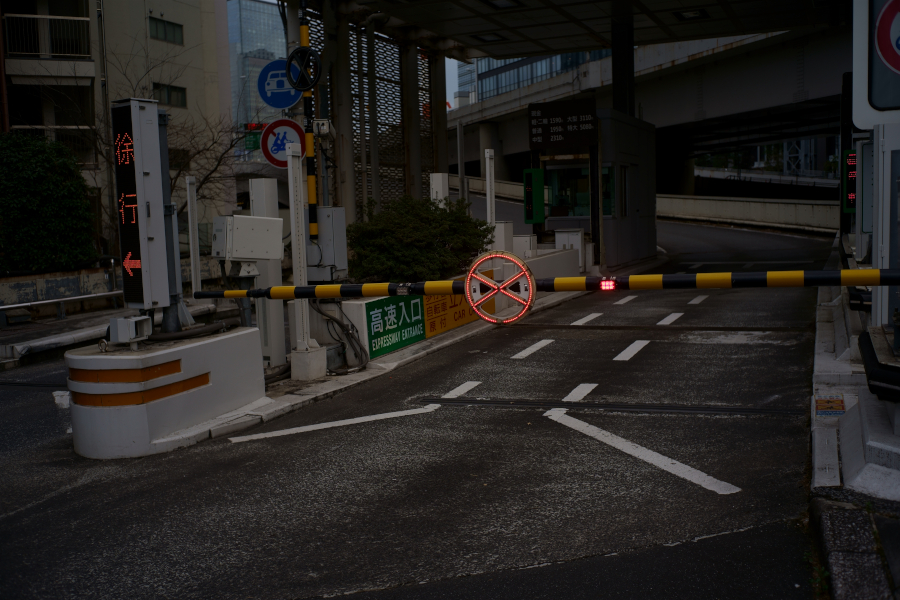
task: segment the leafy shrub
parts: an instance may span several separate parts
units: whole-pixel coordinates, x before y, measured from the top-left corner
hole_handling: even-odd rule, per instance
[[[44,136],[14,134],[0,134],[0,273],[28,271],[39,272],[77,269],[96,260],[97,253],[93,245],[92,223],[93,219],[88,199],[88,188],[77,163],[71,152],[61,144],[48,142]]]
[[[369,218],[367,222],[360,221],[347,227],[348,243],[351,254],[349,265],[349,276],[356,281],[409,282],[446,279],[465,271],[474,257],[486,249],[493,239],[492,226],[468,215],[468,202],[464,199],[440,203],[427,199],[417,199],[406,196],[395,200],[383,202],[381,210],[375,214],[371,202],[367,208]]]

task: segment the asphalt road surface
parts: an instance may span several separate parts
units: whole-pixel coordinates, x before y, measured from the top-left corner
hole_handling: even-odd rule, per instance
[[[343,595],[359,599],[811,598],[810,537],[806,524],[809,465],[809,423],[816,289],[775,289],[594,292],[527,318],[520,325],[491,330],[329,399],[240,434],[253,435],[351,418],[427,408],[405,416],[240,442],[218,439],[167,454],[132,460],[94,462],[74,455],[67,411],[54,406],[49,387],[0,386],[0,598],[310,598]],[[832,240],[660,222],[658,244],[669,252],[665,273],[823,268]],[[60,361],[5,372],[0,379],[49,384],[65,380]]]

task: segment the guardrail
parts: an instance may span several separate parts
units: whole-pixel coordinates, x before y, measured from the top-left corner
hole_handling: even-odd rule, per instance
[[[4,18],[7,56],[12,58],[23,57],[89,59],[91,55],[90,32],[90,19],[86,17],[70,17],[43,15],[5,14]]]
[[[113,291],[72,297],[44,300],[27,303],[22,303],[10,305],[0,305],[0,312],[13,309],[18,309],[27,308],[44,305],[58,304],[57,319],[66,319],[64,303],[69,302],[104,298],[118,296],[123,294],[123,290],[115,290]],[[5,325],[5,318],[0,320],[0,325]]]

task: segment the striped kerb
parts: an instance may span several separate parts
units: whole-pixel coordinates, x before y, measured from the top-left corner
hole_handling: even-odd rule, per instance
[[[139,405],[171,396],[209,384],[209,372],[185,380],[146,390],[134,392],[101,394],[95,394],[80,392],[72,392],[73,402],[78,405],[99,407]]]
[[[91,383],[139,383],[182,372],[180,359],[158,365],[136,369],[113,369],[101,370],[69,368],[69,379],[73,381]]]

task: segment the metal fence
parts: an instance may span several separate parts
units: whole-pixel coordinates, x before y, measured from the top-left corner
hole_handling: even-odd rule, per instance
[[[20,56],[54,58],[62,57],[87,59],[91,57],[90,28],[90,19],[85,17],[67,17],[40,15],[7,14],[3,18],[5,26],[6,48],[7,55],[11,57]]]

